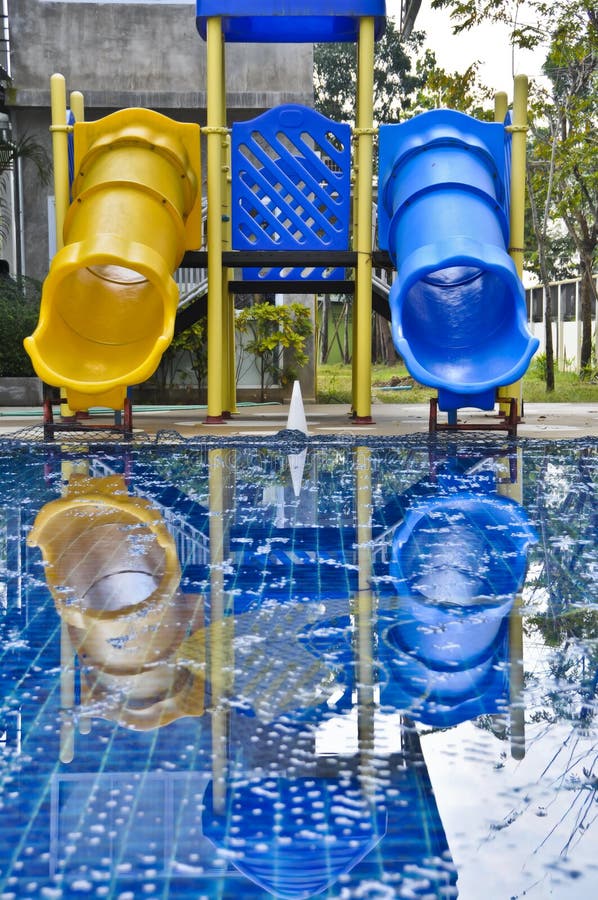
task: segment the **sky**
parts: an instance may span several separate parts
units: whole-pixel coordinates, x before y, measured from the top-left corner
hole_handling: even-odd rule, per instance
[[[481,80],[495,90],[504,90],[511,96],[513,75],[526,74],[531,78],[537,78],[541,73],[543,54],[541,50],[533,53],[517,49],[514,56],[509,45],[507,29],[498,25],[487,25],[458,36],[452,34],[448,12],[430,9],[430,0],[423,0],[414,28],[427,32],[427,45],[434,50],[439,64],[449,72],[463,71],[476,59],[481,62],[480,73]],[[398,22],[400,17],[401,0],[386,0],[387,14]]]

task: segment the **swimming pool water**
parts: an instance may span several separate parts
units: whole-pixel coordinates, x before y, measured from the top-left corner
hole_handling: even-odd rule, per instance
[[[485,440],[419,439],[352,441],[166,442],[129,446],[0,443],[0,900],[51,898],[361,898],[590,898],[598,895],[598,742],[596,725],[598,673],[598,462],[596,441],[502,443]]]

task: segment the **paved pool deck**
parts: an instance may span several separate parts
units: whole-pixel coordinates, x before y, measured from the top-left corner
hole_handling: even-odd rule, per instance
[[[289,404],[274,403],[262,405],[243,405],[223,424],[205,424],[206,408],[198,406],[164,407],[134,407],[134,430],[153,434],[162,430],[174,430],[184,436],[213,435],[273,435],[287,427]],[[305,403],[304,407],[309,435],[377,435],[396,436],[428,432],[429,409],[427,404],[372,404],[372,423],[357,425],[350,419],[348,406],[344,404],[323,404]],[[525,403],[523,420],[518,427],[518,438],[566,439],[598,436],[598,403],[573,404]],[[0,411],[0,435],[8,436],[24,429],[42,424],[41,408],[14,409],[4,406]],[[464,409],[458,421],[490,423],[499,421],[495,412],[482,413]],[[108,413],[94,412],[90,417],[81,420],[81,424],[108,424],[114,420]],[[470,435],[484,435],[484,430],[466,432]],[[439,412],[438,423],[446,422],[446,416]]]

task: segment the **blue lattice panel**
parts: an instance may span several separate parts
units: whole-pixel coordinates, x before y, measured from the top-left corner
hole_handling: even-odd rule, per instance
[[[296,105],[285,105],[269,111],[251,121],[234,124],[232,132],[232,210],[233,250],[345,250],[349,247],[351,134],[349,125],[334,122],[311,109]],[[321,279],[323,271],[322,267],[311,271],[311,278]],[[290,277],[302,278],[303,269],[296,269]],[[344,277],[336,271],[336,276],[327,270],[328,277]],[[280,277],[275,269],[269,278]]]

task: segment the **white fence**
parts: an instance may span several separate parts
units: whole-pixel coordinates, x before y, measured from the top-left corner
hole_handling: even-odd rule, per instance
[[[578,371],[582,335],[581,316],[580,278],[550,284],[551,300],[553,343],[555,350],[555,357],[561,370]],[[544,291],[542,286],[535,286],[526,289],[526,300],[530,330],[540,341],[539,354],[545,351],[544,303]],[[597,332],[596,297],[592,301],[592,318],[593,340],[596,344]],[[595,288],[598,289],[598,275],[595,280]]]

